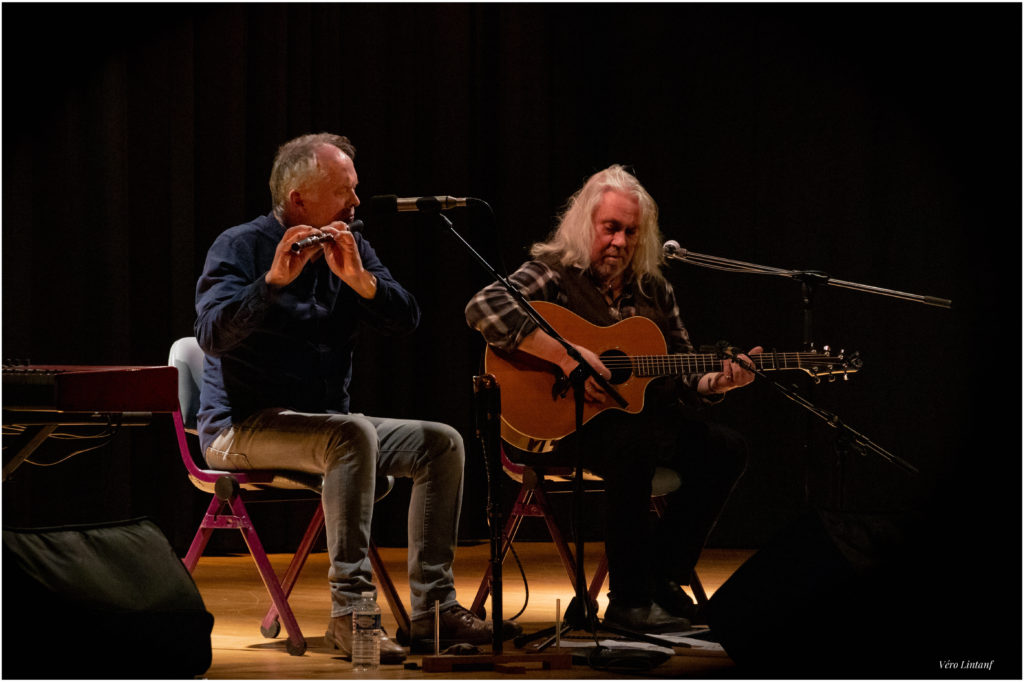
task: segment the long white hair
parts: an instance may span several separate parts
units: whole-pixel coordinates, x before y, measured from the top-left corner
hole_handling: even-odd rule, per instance
[[[595,236],[593,225],[593,214],[607,191],[617,191],[636,198],[639,204],[638,239],[630,267],[641,285],[646,275],[660,281],[664,279],[661,269],[664,259],[661,234],[658,224],[658,207],[654,200],[634,176],[621,165],[615,164],[590,176],[581,188],[570,197],[559,219],[559,223],[547,241],[535,243],[529,251],[534,258],[550,254],[557,255],[563,265],[574,265],[585,271],[590,265],[590,255]]]

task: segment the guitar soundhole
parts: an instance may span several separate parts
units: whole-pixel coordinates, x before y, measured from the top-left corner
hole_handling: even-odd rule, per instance
[[[627,381],[632,375],[632,370],[628,355],[624,351],[612,349],[604,352],[599,356],[604,364],[611,372],[610,383],[614,385],[621,384]]]

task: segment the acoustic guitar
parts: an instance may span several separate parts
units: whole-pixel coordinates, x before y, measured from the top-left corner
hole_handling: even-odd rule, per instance
[[[623,408],[609,396],[603,403],[584,403],[583,424],[607,409],[622,409],[630,413],[638,413],[643,409],[646,386],[659,376],[711,372],[721,369],[722,356],[717,353],[666,354],[667,345],[658,325],[645,317],[631,317],[607,327],[596,326],[558,304],[534,300],[532,307],[567,341],[584,346],[595,352],[612,374],[609,381],[627,403]],[[487,346],[485,353],[485,372],[494,375],[502,394],[501,437],[512,446],[532,452],[549,452],[558,441],[576,430],[575,399],[571,384],[556,365],[519,351],[508,353]],[[766,352],[750,357],[755,366],[762,371],[800,370],[816,378],[844,376],[857,371],[863,365],[857,354],[832,356],[827,349],[823,352]]]

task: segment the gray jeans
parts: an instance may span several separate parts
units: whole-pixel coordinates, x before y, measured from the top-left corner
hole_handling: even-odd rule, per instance
[[[457,603],[452,569],[461,507],[465,453],[462,437],[456,430],[442,423],[380,418],[354,414],[307,414],[278,408],[263,410],[221,432],[205,452],[210,467],[234,470],[282,468],[324,474],[322,498],[330,563],[329,580],[332,596],[332,616],[347,615],[362,592],[373,590],[371,566],[368,557],[376,475],[389,475],[413,479],[408,515],[408,565],[412,619],[432,615],[435,600],[443,610]]]

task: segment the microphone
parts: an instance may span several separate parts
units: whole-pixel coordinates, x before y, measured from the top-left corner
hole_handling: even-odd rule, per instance
[[[467,198],[459,198],[448,196],[429,196],[400,198],[394,195],[383,195],[371,197],[371,209],[374,214],[386,214],[400,212],[437,212],[466,206],[471,199]]]
[[[305,249],[316,245],[326,241],[332,241],[333,237],[325,232],[320,234],[311,236],[292,244],[291,249],[293,253],[299,253]],[[363,220],[355,220],[348,224],[349,231],[356,231],[362,229],[363,225]]]
[[[686,252],[676,240],[669,240],[664,243],[663,248],[663,252],[665,255],[670,257],[678,255],[685,256]]]

